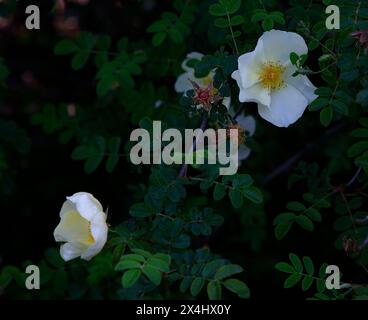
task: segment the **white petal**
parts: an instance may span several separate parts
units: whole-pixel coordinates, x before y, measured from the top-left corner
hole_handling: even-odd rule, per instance
[[[78,243],[88,245],[89,243],[89,222],[85,219],[76,211],[70,211],[65,213],[62,218],[59,224],[56,228],[54,232],[54,237],[56,241],[61,242],[67,242]]]
[[[242,80],[241,79],[239,70],[235,70],[232,74],[231,77],[235,80],[236,80],[238,86],[241,91],[243,88]]]
[[[224,97],[222,103],[227,109],[228,110],[229,110],[231,103],[231,98],[229,97]]]
[[[188,71],[192,70],[194,69],[186,65],[189,60],[195,59],[200,61],[203,57],[204,55],[202,53],[196,52],[192,52],[188,54],[187,54],[186,58],[183,62],[181,66],[182,66],[183,70]]]
[[[261,56],[257,55],[258,51],[256,49],[255,51],[241,55],[238,60],[238,65],[242,88],[248,88],[259,82],[259,75],[258,73],[260,69],[262,62]]]
[[[260,104],[258,104],[258,111],[261,117],[279,127],[287,127],[297,121],[302,115],[304,111],[308,104],[308,101],[297,89],[290,85],[286,85],[283,89],[277,90],[272,93],[271,99],[271,103],[270,107]]]
[[[316,88],[311,82],[306,75],[299,75],[295,77],[291,77],[286,81],[302,93],[307,99],[309,104],[313,101],[318,97],[314,92]]]
[[[239,162],[246,159],[250,155],[251,151],[249,148],[244,145],[240,145],[239,148],[238,152],[238,156]]]
[[[189,72],[187,72],[185,73],[180,75],[177,79],[174,86],[175,91],[179,93],[183,93],[185,92],[193,89],[193,87],[189,79],[193,80],[194,76],[193,73]]]
[[[256,127],[256,122],[253,116],[246,116],[242,114],[240,114],[236,119],[236,120],[241,127],[247,131],[249,136],[251,136],[255,133]]]
[[[256,84],[246,89],[241,89],[239,95],[239,101],[242,102],[255,102],[260,103],[264,105],[269,106],[271,102],[271,97],[269,89],[263,88],[261,84]]]
[[[294,52],[300,55],[308,53],[308,49],[304,39],[299,35],[297,33],[278,30],[272,30],[270,31],[264,32],[262,36],[258,40],[263,47],[264,55],[266,60],[271,61],[278,62],[282,64],[290,63],[290,53]]]
[[[75,194],[70,197],[67,197],[67,199],[74,203],[78,212],[79,212],[82,217],[89,221],[91,220],[94,215],[102,211],[104,211],[103,210],[102,206],[98,200],[94,198],[92,194],[85,192],[80,192]]]
[[[67,200],[64,202],[59,215],[61,218],[63,217],[65,213],[72,211],[76,211],[76,207],[74,203],[69,200]]]
[[[81,256],[81,258],[85,260],[89,260],[100,252],[104,246],[107,240],[108,228],[108,227],[105,220],[106,218],[105,214],[102,211],[100,214],[95,216],[93,220],[91,222],[91,232],[95,241],[95,243],[86,249]]]
[[[60,248],[60,254],[64,261],[68,261],[78,257],[82,255],[83,249],[82,247],[75,246],[74,244],[66,243],[67,244],[63,244]]]

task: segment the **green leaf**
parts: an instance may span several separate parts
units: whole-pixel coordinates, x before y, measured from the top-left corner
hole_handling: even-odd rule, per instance
[[[234,176],[232,183],[234,188],[244,188],[249,187],[253,184],[253,180],[251,176],[247,174],[236,174],[238,175]]]
[[[368,167],[368,155],[363,155],[363,156],[356,158],[354,162],[356,166],[361,167],[365,169],[367,169]]]
[[[293,213],[287,213],[289,212],[280,214],[274,219],[273,224],[275,225],[282,224],[286,224],[290,222],[291,221],[293,221],[296,215]]]
[[[164,272],[168,272],[170,271],[169,264],[162,260],[154,257],[152,257],[147,260],[147,264],[160,271]]]
[[[315,280],[310,276],[306,276],[303,278],[302,285],[302,289],[303,291],[307,291],[311,286],[313,284],[313,280]]]
[[[156,285],[160,285],[162,277],[162,276],[161,272],[157,270],[157,268],[152,266],[148,264],[145,264],[142,270],[149,280]]]
[[[141,265],[139,262],[132,260],[122,260],[124,261],[120,261],[115,267],[115,270],[118,271],[120,271],[128,269],[138,269],[142,266]]]
[[[12,279],[12,275],[11,275],[7,273],[0,273],[0,289],[5,289],[10,283]]]
[[[343,217],[339,217],[334,223],[334,229],[338,231],[343,231],[349,229],[353,224],[352,220],[351,220],[350,216],[341,216]]]
[[[334,108],[335,111],[343,115],[347,115],[349,114],[349,110],[347,105],[343,102],[338,100],[332,100],[331,104]]]
[[[224,184],[220,183],[219,183],[217,184],[216,184],[214,189],[213,196],[214,200],[218,201],[222,199],[226,194],[226,186]]]
[[[243,204],[243,197],[241,192],[239,191],[241,190],[235,189],[234,188],[229,190],[229,196],[232,204],[234,208],[240,208]]]
[[[156,214],[156,212],[154,208],[150,206],[145,203],[138,203],[133,205],[132,205],[129,210],[129,214],[134,217],[139,218],[143,218],[151,216]]]
[[[252,202],[256,204],[259,204],[263,202],[263,196],[261,191],[257,188],[253,186],[249,187],[247,187],[243,189],[242,190],[243,196]]]
[[[178,28],[174,27],[170,28],[169,33],[170,39],[175,43],[181,43],[185,40],[184,39],[181,33]]]
[[[290,60],[293,65],[297,65],[297,63],[299,59],[298,53],[297,55],[295,52],[291,52],[290,55]]]
[[[84,67],[84,66],[87,62],[90,54],[90,52],[86,50],[82,50],[78,52],[77,52],[72,59],[71,64],[73,70],[79,70]]]
[[[304,211],[306,209],[304,205],[302,203],[295,201],[291,202],[290,201],[287,205],[287,209],[298,212],[299,211]]]
[[[121,260],[131,260],[141,262],[145,262],[145,258],[142,255],[138,254],[127,254],[123,256],[122,256]]]
[[[314,271],[314,266],[313,262],[310,257],[306,256],[303,257],[303,261],[305,268],[306,272],[310,275],[313,275]]]
[[[230,265],[225,265],[218,269],[215,275],[215,279],[218,280],[220,280],[228,277],[241,272],[243,271],[243,268],[241,266],[234,264],[228,264]]]
[[[268,15],[266,11],[262,10],[263,11],[257,11],[254,13],[253,14],[251,20],[253,23],[257,23],[256,22],[264,20]]]
[[[149,33],[152,33],[165,32],[167,28],[167,24],[164,21],[160,20],[158,21],[156,21],[150,25],[147,29],[148,34]]]
[[[219,0],[220,4],[221,2],[226,9],[227,13],[227,14],[231,15],[233,14],[240,9],[241,4],[241,0]]]
[[[271,12],[270,15],[274,22],[279,23],[277,24],[285,25],[286,22],[284,16],[282,12],[274,11],[275,12]]]
[[[209,8],[209,13],[213,16],[225,16],[226,14],[226,10],[219,4],[212,4]]]
[[[284,288],[290,288],[294,286],[301,280],[302,276],[302,275],[298,273],[294,273],[287,278],[284,283]]]
[[[152,40],[152,44],[157,47],[161,45],[165,39],[167,35],[167,33],[165,32],[158,32],[160,33],[157,33],[153,36]]]
[[[107,172],[111,173],[113,171],[119,160],[119,155],[118,153],[120,148],[121,142],[121,138],[117,137],[111,137],[108,143],[108,147],[107,147],[110,154],[109,155],[106,164],[106,168]]]
[[[205,283],[205,279],[200,277],[196,277],[193,281],[191,285],[190,291],[192,296],[197,296],[203,287]]]
[[[54,248],[50,248],[45,251],[45,258],[48,263],[52,266],[56,268],[60,268],[64,266],[65,264],[64,260],[61,257],[59,251]]]
[[[305,212],[306,215],[311,219],[317,222],[321,222],[322,221],[322,217],[319,211],[314,208],[308,208]]]
[[[76,45],[74,41],[66,39],[67,40],[62,40],[57,43],[54,49],[54,53],[57,55],[64,55],[72,53],[78,50],[78,46]]]
[[[207,293],[210,300],[220,300],[222,296],[221,283],[218,281],[213,280],[209,282],[207,286]]]
[[[319,96],[330,97],[332,94],[332,92],[331,88],[327,87],[320,87],[315,90],[315,94]],[[329,100],[326,100],[326,104],[327,104]],[[315,100],[313,101],[318,101],[319,99]]]
[[[218,18],[214,21],[214,25],[217,27],[222,28],[227,28],[229,27],[229,23],[227,19],[223,18]]]
[[[247,299],[250,295],[250,293],[249,289],[245,283],[237,279],[228,279],[223,282],[223,283],[226,288],[231,291],[235,293],[241,298]]]
[[[230,23],[233,27],[234,26],[240,25],[244,23],[244,19],[243,16],[237,15],[232,17],[231,16]]]
[[[81,160],[86,159],[84,167],[85,172],[89,174],[96,170],[102,161],[104,157],[105,153],[105,141],[103,137],[97,136],[86,145],[79,146],[73,150],[71,157],[75,160]]]
[[[341,73],[340,75],[340,79],[349,83],[355,80],[359,77],[359,70],[357,69],[351,69],[353,70],[346,71]]]
[[[288,222],[290,223],[284,223],[278,224],[275,228],[275,236],[277,240],[280,240],[286,236],[286,235],[289,231],[291,227],[292,223],[293,222]]]
[[[137,269],[132,269],[125,272],[122,277],[122,284],[123,288],[129,288],[133,286],[137,281],[139,278],[141,274],[141,270]]]
[[[292,263],[294,267],[297,272],[301,272],[303,271],[303,267],[302,263],[300,259],[296,254],[292,253],[290,253],[289,256],[289,258]]]
[[[349,148],[347,152],[349,158],[350,157],[355,157],[364,151],[368,150],[368,141],[361,141],[354,144],[350,147]]]
[[[271,17],[268,16],[263,20],[262,25],[263,30],[267,31],[271,30],[274,26],[274,23]]]
[[[368,104],[368,89],[364,89],[360,91],[359,91],[356,97],[356,102],[362,105],[363,106],[367,106]]]
[[[323,107],[328,105],[330,100],[326,98],[318,98],[312,102],[309,107],[309,110],[314,111],[321,109]]]
[[[133,248],[135,249],[132,249],[132,251],[139,255],[144,256],[142,257],[148,258],[152,256],[153,255],[149,252],[148,251],[137,248]]]
[[[318,49],[319,43],[317,40],[311,40],[308,44],[308,49],[311,51],[315,50],[317,47]]]
[[[356,129],[351,132],[351,136],[361,138],[368,138],[368,128],[359,128],[357,129]]]
[[[191,285],[192,277],[190,276],[185,276],[181,282],[179,288],[180,292],[184,293],[189,287],[190,283]]]
[[[294,269],[290,264],[284,262],[280,262],[275,265],[275,267],[276,269],[282,272],[289,273],[294,273],[295,270]]]
[[[308,231],[313,231],[314,227],[313,222],[307,217],[303,215],[300,215],[296,217],[295,221],[304,229]]]
[[[155,253],[153,257],[156,259],[159,259],[163,261],[168,265],[170,265],[171,261],[171,256],[167,254],[159,253]]]
[[[202,271],[202,273],[203,277],[207,278],[212,277],[219,268],[224,265],[226,261],[223,259],[216,259],[212,261],[207,263],[204,267]]]
[[[320,121],[322,125],[326,127],[331,123],[333,116],[333,111],[332,107],[327,107],[323,109],[322,109],[320,113]]]

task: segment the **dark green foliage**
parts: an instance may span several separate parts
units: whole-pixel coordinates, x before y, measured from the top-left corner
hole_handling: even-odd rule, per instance
[[[52,203],[53,212],[38,216],[38,210],[46,210],[39,202],[40,193],[46,197],[54,192],[55,184],[65,185],[64,192],[80,188],[90,191],[97,190],[103,196],[100,200],[108,214],[109,234],[107,243],[101,252],[90,261],[75,260],[65,263],[56,248],[47,249],[42,259],[31,262],[41,267],[41,290],[31,292],[24,290],[25,266],[31,264],[24,252],[0,256],[0,294],[21,299],[246,299],[251,296],[270,296],[264,282],[273,292],[298,286],[300,297],[322,300],[349,299],[368,299],[366,284],[344,283],[344,279],[365,279],[368,262],[368,106],[367,49],[351,32],[367,29],[368,4],[363,1],[336,0],[330,1],[291,0],[284,2],[269,0],[232,0],[192,1],[176,0],[171,2],[156,1],[154,9],[144,9],[142,0],[123,5],[125,10],[116,9],[122,24],[115,25],[115,20],[101,22],[96,9],[90,11],[96,22],[94,28],[88,28],[88,21],[81,19],[82,32],[45,34],[44,38],[36,34],[15,40],[22,50],[31,43],[49,54],[52,63],[69,69],[51,73],[58,82],[47,83],[47,70],[32,69],[33,81],[28,80],[26,70],[5,49],[0,58],[0,197],[5,209],[14,208],[10,219],[18,223],[30,215],[37,215],[37,222],[47,218],[47,228],[56,221],[61,203]],[[308,55],[289,54],[290,64],[297,68],[294,76],[307,75],[318,88],[314,93],[318,96],[308,107],[300,120],[288,128],[277,128],[259,117],[253,103],[239,103],[239,89],[231,76],[238,67],[238,56],[253,50],[262,33],[272,29],[280,29],[297,33],[305,39],[309,50]],[[229,128],[242,115],[253,115],[258,126],[254,135],[245,134],[245,146],[251,150],[250,156],[242,162],[236,175],[219,176],[220,165],[134,165],[129,161],[130,133],[137,128],[146,129],[152,137],[153,121],[162,120],[162,128],[195,129],[203,123],[212,129]],[[204,78],[213,74],[213,91],[222,98],[231,97],[230,114],[222,101],[213,105],[209,113],[198,107],[193,100],[194,89],[183,94],[174,91],[175,80],[183,73],[182,63],[189,52],[203,52],[203,59],[186,61],[195,77]],[[66,168],[59,176],[38,177],[29,188],[30,171],[56,150]],[[326,262],[348,267],[343,273],[341,290],[329,290],[325,288]],[[341,29],[327,31],[325,8],[329,3],[341,7]],[[19,198],[15,201],[16,185],[33,197],[28,209],[17,216]],[[0,3],[0,16],[10,16],[16,9],[15,5]],[[41,234],[52,242],[52,229],[46,229]],[[16,267],[11,258],[28,260]],[[283,286],[276,287],[283,273],[287,275]],[[68,194],[57,193],[58,202]],[[56,173],[60,164],[50,163]],[[18,233],[18,226],[8,229]]]

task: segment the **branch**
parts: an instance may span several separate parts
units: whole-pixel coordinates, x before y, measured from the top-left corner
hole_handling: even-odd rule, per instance
[[[301,158],[305,155],[304,154],[308,152],[313,149],[313,147],[320,141],[315,141],[313,142],[307,143],[302,149],[293,155],[283,163],[274,169],[270,174],[265,177],[262,183],[262,184],[266,184],[270,182],[272,180],[286,171],[288,171],[291,166]],[[347,124],[343,123],[341,123],[326,131],[324,135],[322,136],[322,140],[334,134],[343,128]]]

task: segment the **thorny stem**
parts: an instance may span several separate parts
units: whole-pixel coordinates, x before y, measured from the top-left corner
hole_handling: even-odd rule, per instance
[[[353,228],[355,233],[358,233],[354,219],[350,208],[345,195],[342,189],[341,188],[340,193],[341,197],[343,201],[348,212],[350,218],[352,222]]]
[[[334,58],[335,59],[337,58],[336,55],[337,54],[325,45],[318,39],[311,35],[309,28],[307,27],[303,21],[301,21],[300,25],[302,26],[305,33],[307,37],[317,42],[318,42],[318,44],[329,52]]]
[[[361,5],[361,1],[359,1],[356,9],[354,21],[355,26],[357,25],[358,21],[359,13]]]
[[[350,187],[356,180],[359,176],[362,170],[362,169],[360,166],[354,175],[346,185],[348,187]]]
[[[267,184],[268,183],[272,180],[286,171],[288,171],[294,164],[296,162],[301,158],[302,158],[304,154],[312,150],[314,146],[318,143],[318,141],[314,141],[306,144],[305,145],[302,149],[293,155],[289,158],[283,163],[277,167],[268,175],[264,178],[263,183],[263,184]],[[343,123],[341,123],[333,127],[326,131],[321,140],[322,140],[332,135],[343,128],[346,125]]]
[[[239,56],[239,52],[236,41],[234,35],[233,29],[231,23],[229,14],[227,10],[226,11],[229,27],[231,34],[234,45],[235,50],[237,55]]]

